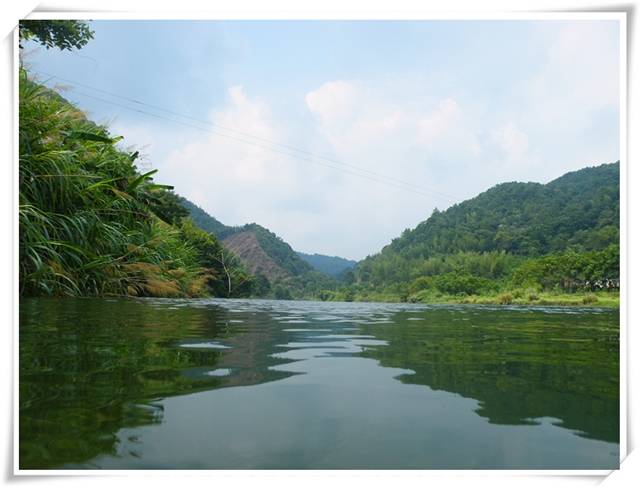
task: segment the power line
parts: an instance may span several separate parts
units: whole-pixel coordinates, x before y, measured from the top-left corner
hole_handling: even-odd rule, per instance
[[[273,147],[267,146],[239,137],[204,128],[178,120],[135,108],[89,94],[76,91],[74,93],[122,108],[186,126],[238,141],[295,158],[345,172],[354,175],[364,177],[371,180],[425,196],[435,195],[455,202],[458,198],[439,191],[414,184],[364,168],[331,158],[313,153],[293,146],[257,136],[220,125],[213,122],[200,119],[186,115],[161,107],[95,87],[66,78],[42,71],[32,70],[34,72],[57,79],[133,103],[144,106],[199,123],[212,126],[216,128],[287,149],[287,151],[280,150]],[[311,158],[289,152],[293,151],[311,156]],[[319,158],[332,164],[327,164],[315,160]],[[355,172],[344,168],[346,167],[360,172]],[[336,164],[344,167],[336,167]]]
[[[427,191],[454,201],[460,199],[433,189],[413,184],[394,177],[383,174],[325,156],[316,154],[300,148],[243,132],[235,129],[229,128],[213,122],[186,115],[161,107],[138,100],[134,98],[128,97],[82,83],[45,72],[39,71],[39,73],[86,88],[134,103],[145,106],[200,123],[212,126],[219,129],[239,134],[243,136],[258,140],[298,152],[336,164],[342,165],[383,178],[394,181],[397,183],[420,190]]]
[[[272,147],[266,146],[242,139],[238,137],[227,134],[220,133],[215,131],[184,122],[134,108],[85,93],[76,91],[75,93],[80,95],[136,112],[196,129],[204,132],[211,133],[218,136],[240,141],[244,143],[302,160],[348,173],[354,175],[366,178],[370,180],[391,186],[425,196],[431,196],[427,193],[415,190],[411,188],[406,188],[397,184],[365,174],[358,173],[341,167],[334,166],[317,161],[313,159],[283,151]]]
[[[301,153],[309,155],[314,158],[322,159],[332,163],[352,168],[363,173],[367,173],[376,178],[368,177],[368,179],[384,183],[393,182],[393,186],[403,189],[414,188],[412,192],[427,196],[431,193],[455,202],[459,198],[433,189],[420,186],[386,175],[327,157],[310,152],[296,147],[253,135],[183,114],[121,95],[45,72],[33,70],[40,73],[80,86],[131,102],[169,113],[174,115],[238,134]],[[249,141],[217,132],[208,131],[219,136],[226,137],[297,158],[356,175],[365,177],[365,175],[351,171],[346,171],[332,165],[323,164],[311,159],[261,145],[257,145]],[[75,91],[75,93],[131,110],[198,129],[202,128],[176,120],[171,119],[123,105],[87,94]],[[381,181],[377,178],[382,178],[387,181]]]

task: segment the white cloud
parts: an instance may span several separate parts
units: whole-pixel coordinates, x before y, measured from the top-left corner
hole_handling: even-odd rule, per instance
[[[305,97],[306,105],[313,114],[320,118],[322,123],[335,123],[341,120],[350,118],[353,114],[354,103],[359,95],[356,86],[352,83],[346,81],[338,80],[324,83],[321,87],[316,90],[309,92]]]
[[[618,58],[611,54],[617,52],[617,38],[611,35],[611,26],[600,22],[575,22],[567,25],[556,34],[554,41],[549,50],[548,64],[535,81],[542,92],[555,86],[557,91],[567,96],[570,101],[583,103],[587,109],[595,109],[618,104]]]
[[[176,145],[160,163],[162,178],[175,184],[178,192],[193,200],[226,224],[240,224],[255,221],[278,233],[297,250],[360,258],[379,249],[406,228],[414,226],[427,217],[435,206],[444,209],[453,202],[437,193],[469,198],[497,183],[512,180],[544,181],[590,163],[608,162],[616,157],[616,147],[606,135],[589,133],[602,110],[617,111],[617,65],[610,35],[602,25],[568,25],[535,35],[544,49],[528,79],[514,81],[506,93],[491,93],[478,100],[474,87],[448,92],[448,85],[423,84],[407,75],[406,85],[414,88],[409,94],[375,79],[329,79],[309,88],[297,101],[299,109],[304,109],[308,118],[276,118],[273,109],[279,100],[260,98],[239,86],[229,87],[226,102],[211,113],[212,123],[328,156],[333,160],[306,161],[269,150],[266,142],[223,131],[231,138],[201,132]],[[426,196],[394,187],[396,178],[425,189]],[[154,134],[156,145],[166,142]],[[234,137],[250,140],[250,144],[237,141]],[[605,127],[614,136],[617,129]]]
[[[501,171],[500,176],[506,180],[530,180],[544,182],[581,167],[615,161],[619,157],[617,116],[619,108],[617,38],[615,24],[603,22],[570,22],[562,24],[539,24],[534,35],[541,57],[529,78],[513,84],[504,97],[499,109],[486,113],[487,135],[482,143],[488,158],[484,163]]]
[[[308,109],[314,115],[318,132],[324,136],[336,153],[366,165],[371,169],[405,173],[415,177],[416,152],[420,153],[419,172],[424,173],[429,167],[430,158],[435,164],[440,164],[444,155],[447,160],[454,157],[477,157],[481,151],[474,128],[469,124],[468,115],[458,101],[450,96],[439,100],[417,103],[411,100],[390,98],[382,89],[365,85],[361,82],[339,80],[325,83],[317,89],[308,93],[305,98]],[[396,159],[392,167],[389,163],[390,158]]]
[[[444,98],[433,111],[427,114],[422,118],[418,120],[418,129],[419,135],[424,143],[431,144],[435,142],[441,137],[456,128],[456,123],[460,117],[460,108],[457,102],[451,98]]]
[[[366,84],[361,81],[334,80],[323,84],[305,96],[306,105],[313,117],[316,132],[328,145],[335,158],[368,171],[367,175],[386,181],[388,185],[360,178],[334,175],[342,181],[328,205],[335,223],[341,223],[345,230],[359,228],[367,231],[350,234],[355,241],[350,250],[353,255],[363,255],[363,251],[375,252],[406,228],[415,225],[429,215],[434,206],[442,208],[450,205],[453,201],[442,197],[441,193],[453,192],[445,182],[460,165],[476,162],[482,151],[471,116],[462,103],[450,96],[438,99],[432,96],[417,101],[400,96],[390,96],[386,90],[372,83]],[[397,188],[397,179],[409,183],[417,194],[401,184]]]
[[[295,191],[298,170],[295,161],[277,152],[266,148],[269,144],[260,139],[281,141],[285,135],[281,127],[273,120],[268,104],[261,99],[248,96],[240,85],[229,88],[227,103],[224,107],[212,113],[210,119],[215,126],[207,128],[215,133],[203,131],[190,142],[169,152],[162,165],[162,172],[169,179],[175,182],[176,190],[206,208],[216,217],[229,224],[236,224],[259,221],[266,208],[265,202],[277,200],[278,196]],[[253,135],[249,137],[218,127],[223,127]]]
[[[491,134],[492,141],[496,143],[506,156],[506,162],[513,163],[522,163],[526,162],[527,156],[527,152],[529,144],[527,135],[518,128],[512,121],[506,124],[493,130]]]
[[[359,176],[347,174],[355,169],[319,159],[314,163],[275,152],[264,147],[271,145],[262,140],[246,138],[236,133],[213,128],[234,138],[220,137],[213,134],[192,132],[192,140],[172,149],[160,164],[162,179],[175,183],[176,191],[191,199],[226,224],[240,224],[255,221],[278,233],[297,249],[359,258],[378,250],[394,235],[423,218],[435,205],[444,206],[443,202],[393,187],[394,182],[383,184],[371,173]],[[325,147],[328,142],[336,160],[400,178],[425,170],[423,163],[413,157],[402,158],[403,153],[418,143],[418,115],[409,113],[406,107],[390,103],[373,104],[357,84],[346,82],[326,83],[303,100],[315,118],[316,142]],[[216,125],[234,129],[267,140],[304,147],[301,141],[291,140],[285,120],[275,120],[269,103],[247,93],[241,86],[229,88],[226,105],[212,112],[210,119]],[[335,128],[338,120],[342,125],[342,131]],[[336,166],[342,170],[327,168],[325,164]],[[237,141],[235,137],[247,140],[252,144]],[[416,177],[409,182],[420,184]],[[338,104],[331,93],[337,93]]]
[[[527,133],[529,148],[538,153],[538,178],[558,176],[564,172],[580,168],[589,163],[612,162],[619,157],[617,134],[618,127],[616,118],[619,110],[619,75],[618,46],[617,29],[614,24],[605,22],[570,22],[560,28],[542,26],[539,33],[544,41],[546,57],[533,77],[525,83],[514,87],[510,102],[512,112],[506,116],[514,118],[518,127]]]

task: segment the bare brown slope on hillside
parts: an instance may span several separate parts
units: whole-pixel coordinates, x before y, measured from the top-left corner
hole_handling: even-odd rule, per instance
[[[241,232],[226,238],[222,241],[223,245],[237,255],[243,262],[251,274],[255,275],[259,273],[264,275],[270,281],[281,279],[288,277],[288,273],[283,269],[263,250],[255,236],[252,232]]]

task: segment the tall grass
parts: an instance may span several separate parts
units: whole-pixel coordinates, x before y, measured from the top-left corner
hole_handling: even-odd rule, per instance
[[[32,81],[25,70],[21,69],[19,88],[19,145],[20,149],[19,180],[20,187],[19,210],[19,255],[20,293],[27,295],[97,295],[118,294],[162,296],[204,295],[212,275],[210,271],[200,265],[198,253],[182,236],[180,229],[161,221],[150,209],[149,202],[167,188],[152,183],[151,173],[140,174],[135,165],[136,154],[130,154],[114,147],[119,138],[112,138],[106,129],[91,122],[79,111],[56,93]]]

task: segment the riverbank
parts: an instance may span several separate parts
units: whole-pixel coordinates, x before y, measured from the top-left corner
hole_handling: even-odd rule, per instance
[[[598,292],[579,292],[573,293],[539,292],[516,289],[512,291],[485,295],[447,295],[425,290],[408,296],[395,293],[360,293],[353,295],[337,292],[326,301],[390,302],[389,303],[405,302],[425,304],[475,304],[498,305],[525,305],[582,307],[586,306],[593,307],[620,308],[620,297],[619,292],[602,291]]]

